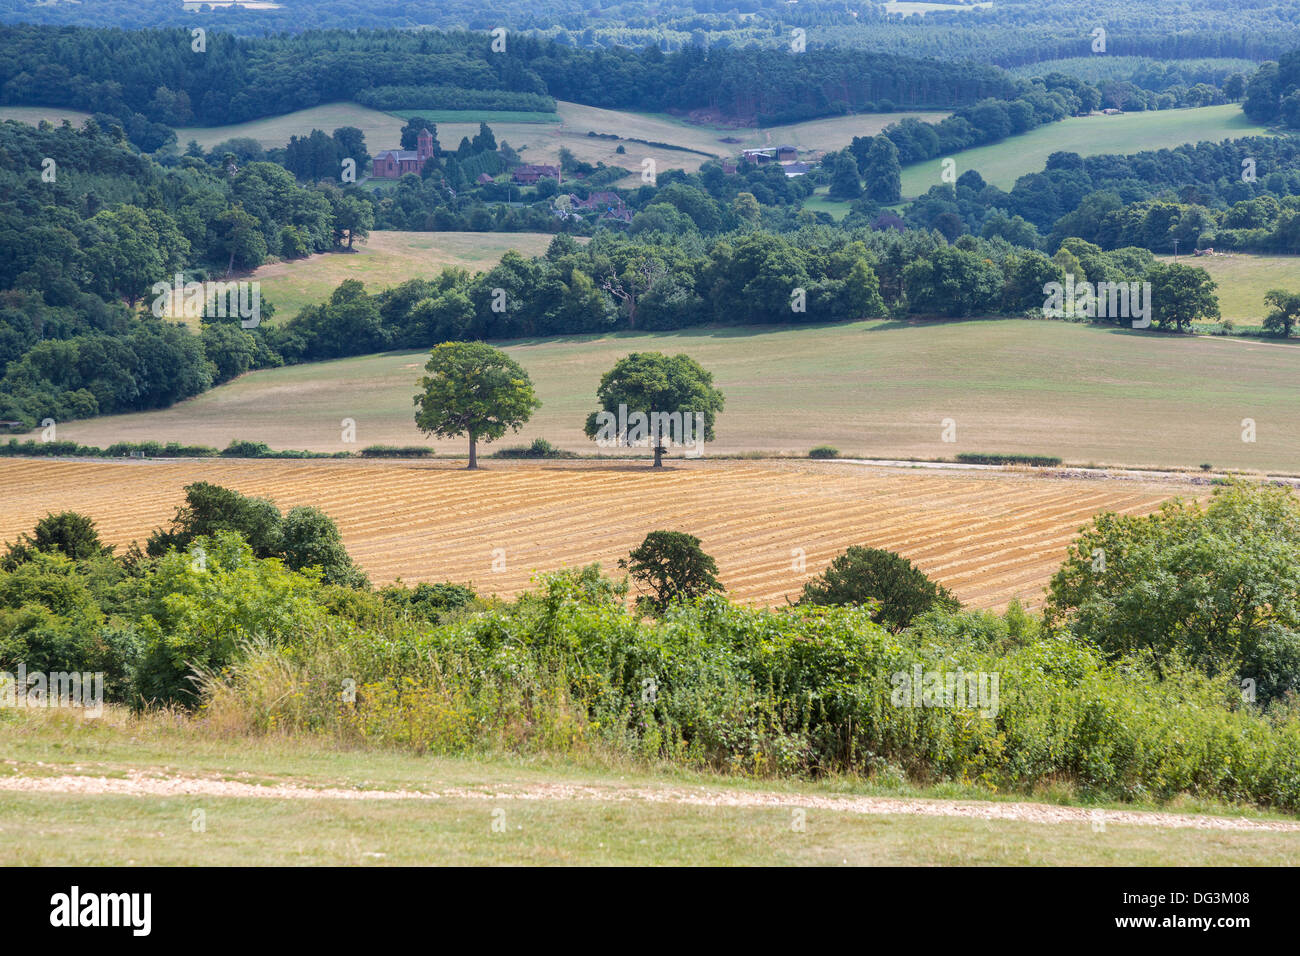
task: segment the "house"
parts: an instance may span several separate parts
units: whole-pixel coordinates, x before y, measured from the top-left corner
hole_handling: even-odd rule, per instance
[[[747,149],[742,151],[742,161],[758,164],[768,163],[774,160],[776,155],[776,148],[761,148],[759,149]]]
[[[479,185],[484,185],[494,183],[493,177],[486,173],[480,173],[476,179],[476,183]]]
[[[580,208],[587,210],[599,210],[603,211],[620,210],[625,209],[625,203],[620,195],[611,191],[598,191],[590,194],[586,200],[576,200],[575,205]]]
[[[794,146],[788,145],[782,145],[777,147],[776,152],[776,160],[782,163],[798,161],[798,151]]]
[[[727,175],[735,174],[737,170],[737,163],[735,160],[727,159],[723,159],[721,165],[723,173]]]
[[[558,167],[553,165],[523,164],[515,169],[512,176],[514,183],[522,185],[533,185],[543,178],[560,179],[560,172]]]
[[[782,164],[783,172],[787,178],[792,178],[806,174],[813,168],[813,164],[805,162],[788,162]]]
[[[372,177],[379,179],[397,179],[408,173],[420,174],[426,161],[434,155],[433,136],[426,128],[417,135],[417,150],[388,149],[382,151],[372,159]]]

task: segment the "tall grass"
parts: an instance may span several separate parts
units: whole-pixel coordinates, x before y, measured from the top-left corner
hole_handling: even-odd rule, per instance
[[[1031,619],[977,614],[939,615],[900,635],[889,634],[857,608],[801,609],[775,612],[737,607],[715,597],[672,610],[664,620],[640,619],[626,609],[615,590],[590,570],[549,577],[542,592],[438,628],[397,625],[382,633],[357,629],[293,646],[251,645],[238,664],[203,679],[204,714],[213,726],[237,735],[289,731],[325,734],[352,745],[382,745],[440,754],[488,751],[571,753],[595,748],[637,759],[760,776],[890,772],[924,784],[952,781],[1000,790],[1030,790],[1048,781],[1067,781],[1093,796],[1115,799],[1162,799],[1185,794],[1300,810],[1300,715],[1283,705],[1266,712],[1242,702],[1228,684],[1164,661],[1160,673],[1139,661],[1108,662],[1090,645],[1045,633]],[[897,676],[925,671],[998,674],[1000,697],[992,714],[976,706],[914,706],[896,700]]]

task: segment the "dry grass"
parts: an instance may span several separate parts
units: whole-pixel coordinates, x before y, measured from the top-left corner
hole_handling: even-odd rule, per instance
[[[446,462],[275,461],[95,462],[11,460],[0,462],[0,538],[11,540],[50,510],[74,509],[94,517],[107,541],[124,546],[170,519],[187,483],[204,480],[274,499],[281,508],[316,504],[338,520],[347,548],[377,583],[450,580],[470,583],[483,592],[509,596],[528,588],[532,574],[597,561],[610,570],[652,529],[673,529],[694,532],[717,559],[723,581],[737,601],[772,606],[797,597],[805,580],[852,544],[872,545],[901,552],[977,608],[1001,608],[1014,598],[1035,606],[1076,531],[1100,510],[1145,514],[1188,486],[1113,480],[1065,480],[998,472],[927,474],[832,463],[790,462],[695,462],[654,472],[643,465],[583,463],[513,465],[494,461],[477,474]],[[492,570],[497,548],[504,551],[505,571]],[[795,568],[801,551],[806,563],[803,574]]]
[[[297,314],[304,306],[325,301],[342,280],[362,280],[368,292],[378,292],[412,278],[433,278],[447,265],[478,272],[494,267],[506,251],[513,249],[526,256],[543,255],[553,236],[543,233],[488,233],[375,231],[366,242],[357,244],[352,252],[343,251],[317,254],[303,259],[264,265],[243,278],[262,282],[262,295],[276,307],[275,322],[282,322]]]

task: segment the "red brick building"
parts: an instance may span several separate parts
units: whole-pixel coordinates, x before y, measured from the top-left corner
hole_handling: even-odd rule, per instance
[[[516,168],[513,173],[513,180],[516,184],[525,185],[533,185],[543,178],[559,179],[559,167],[551,165],[525,164]]]
[[[426,160],[434,155],[433,136],[427,129],[422,129],[417,137],[417,150],[388,149],[381,152],[372,160],[372,177],[383,179],[397,179],[408,173],[420,174]]]

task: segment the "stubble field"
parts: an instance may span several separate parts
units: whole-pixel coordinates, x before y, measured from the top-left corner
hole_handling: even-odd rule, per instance
[[[852,544],[899,551],[976,608],[1002,609],[1013,599],[1035,607],[1077,530],[1101,510],[1146,514],[1170,496],[1205,490],[1185,483],[1110,479],[1063,479],[1018,472],[930,473],[838,463],[788,462],[692,462],[654,472],[646,466],[617,463],[511,464],[493,462],[476,474],[447,462],[245,461],[113,462],[12,460],[0,462],[0,539],[12,540],[47,512],[71,509],[93,516],[106,540],[122,547],[170,520],[188,482],[208,481],[274,500],[281,508],[315,504],[337,520],[347,549],[376,582],[469,581],[481,592],[509,597],[529,588],[532,574],[599,561],[608,571],[653,529],[685,530],[700,537],[734,600],[772,607],[797,598],[804,582]]]

